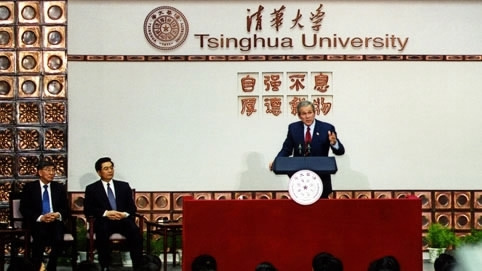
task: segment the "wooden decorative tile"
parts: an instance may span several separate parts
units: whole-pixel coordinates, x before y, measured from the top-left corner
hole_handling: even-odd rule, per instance
[[[18,29],[17,45],[19,48],[26,49],[39,49],[41,45],[41,39],[42,41],[41,33],[41,29],[39,25],[26,25],[24,26],[19,26]]]
[[[214,195],[214,199],[217,200],[228,200],[232,199],[232,193],[230,192],[215,192]]]
[[[150,221],[154,221],[156,222],[166,220],[171,220],[171,216],[170,212],[164,212],[160,213],[156,212],[151,215]]]
[[[354,198],[357,199],[370,199],[372,198],[372,194],[371,191],[355,191],[354,194]]]
[[[273,199],[273,195],[272,192],[256,192],[255,195],[255,199]]]
[[[454,208],[457,209],[469,209],[471,208],[472,200],[472,193],[469,191],[455,191],[454,194]]]
[[[15,107],[14,103],[8,102],[0,102],[0,125],[5,125],[14,124],[16,119],[15,118]]]
[[[482,230],[482,212],[475,212],[474,215],[474,228],[478,230]]]
[[[38,51],[19,51],[18,54],[17,63],[18,71],[24,73],[40,73],[42,70],[43,65],[42,60],[43,60],[42,56],[42,52]]]
[[[434,222],[442,224],[444,226],[451,228],[453,227],[453,217],[451,212],[435,212],[435,220]]]
[[[392,194],[391,191],[374,191],[374,198],[377,199],[390,199],[392,198]]]
[[[3,67],[0,68],[0,74],[10,73],[9,74],[16,72],[17,60],[17,55],[15,51],[2,51],[2,53],[0,56],[1,61]]]
[[[40,124],[40,103],[38,102],[18,102],[17,104],[18,120],[17,119],[18,124]]]
[[[53,49],[64,49],[66,46],[66,26],[63,26],[55,25],[53,26],[43,26],[42,29],[43,36],[42,40],[43,42],[42,46],[46,48]]]
[[[422,212],[422,230],[428,230],[429,225],[432,223],[432,213],[430,212]]]
[[[16,85],[16,77],[12,76],[0,76],[0,99],[5,100],[9,99],[13,99],[14,97]]]
[[[182,213],[173,213],[172,216],[172,220],[178,221],[180,222],[184,221],[182,219]]]
[[[26,24],[41,24],[40,15],[41,17],[40,2],[38,1],[21,1],[19,2],[18,3],[18,10],[19,14],[18,19],[19,23]]]
[[[193,194],[191,193],[182,192],[178,193],[173,193],[173,210],[182,210],[183,206],[183,197],[186,196],[193,196]]]
[[[71,192],[70,194],[70,198],[71,204],[70,202],[70,207],[73,212],[83,212],[84,204],[84,192]]]
[[[351,191],[335,191],[334,193],[334,197],[337,199],[352,199],[353,197],[353,192]]]
[[[212,199],[212,197],[211,193],[205,192],[195,192],[193,197],[195,198],[193,199],[200,200],[208,200]]]
[[[67,22],[67,13],[66,8],[67,10],[66,3],[68,1],[45,1],[43,4],[43,19],[46,24],[66,24]]]
[[[421,200],[422,208],[423,210],[427,210],[432,208],[432,198],[431,194],[433,194],[429,191],[417,191],[413,194]]]
[[[43,71],[47,74],[65,73],[67,68],[67,63],[66,52],[64,51],[44,51],[43,54]]]
[[[291,199],[289,193],[285,191],[281,192],[275,192],[275,199]]]
[[[473,218],[471,213],[469,212],[455,212],[454,215],[454,224],[455,230],[470,230],[472,227]]]
[[[236,192],[234,196],[234,199],[242,200],[253,199],[253,196],[251,192]]]
[[[135,204],[139,212],[152,210],[151,205],[152,205],[151,198],[151,194],[148,192],[136,192],[135,195]]]
[[[0,23],[3,24],[13,24],[16,18],[16,10],[14,1],[3,1],[2,6],[6,9],[4,13],[5,13],[3,20],[0,20]]]
[[[448,209],[452,208],[452,192],[450,191],[436,191],[434,195],[435,201],[435,208],[438,209]]]
[[[473,205],[476,210],[477,209],[482,209],[482,191],[476,191],[474,192]]]
[[[18,97],[21,98],[33,98],[38,99],[40,98],[41,78],[40,76],[19,76],[18,79]]]
[[[400,199],[407,198],[413,194],[409,191],[394,191],[394,198],[396,199]]]
[[[0,128],[0,152],[12,152],[14,149],[14,132],[13,128]]]
[[[171,197],[170,193],[164,192],[165,193],[153,192],[152,198],[153,206],[152,204],[152,209],[155,211],[162,211],[169,210],[172,208],[171,205]]]

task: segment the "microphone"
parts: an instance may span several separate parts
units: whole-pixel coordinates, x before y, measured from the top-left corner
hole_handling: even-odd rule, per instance
[[[299,154],[300,155],[302,155],[302,144],[299,144],[298,148]]]
[[[307,145],[307,156],[311,155],[311,146],[309,142]]]

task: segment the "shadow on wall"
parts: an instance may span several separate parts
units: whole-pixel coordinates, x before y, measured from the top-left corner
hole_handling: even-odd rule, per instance
[[[281,176],[285,178],[280,178],[273,172],[269,170],[269,161],[267,164],[261,153],[252,152],[247,154],[246,161],[247,169],[241,173],[239,189],[242,190],[288,190],[288,184],[289,178],[286,176]]]
[[[99,176],[97,174],[93,173],[88,173],[83,175],[82,175],[79,181],[79,187],[80,187],[83,192],[88,184],[94,183],[92,182],[99,180]]]
[[[350,155],[346,154],[342,156],[336,156],[337,165],[338,169],[337,173],[332,176],[332,182],[334,190],[369,190],[371,189],[368,180],[367,176],[360,172],[352,169],[350,163]]]

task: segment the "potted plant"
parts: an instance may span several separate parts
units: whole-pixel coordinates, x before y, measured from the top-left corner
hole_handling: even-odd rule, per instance
[[[478,230],[472,229],[470,233],[460,238],[460,244],[461,246],[466,245],[473,245],[482,244],[482,230]]]
[[[86,223],[85,221],[81,219],[77,219],[77,226],[76,224],[77,232],[77,249],[79,253],[79,262],[86,261],[87,259],[87,249],[88,245],[87,234],[87,228]]]
[[[147,239],[147,235],[145,231],[144,233],[144,237],[143,238],[149,242],[150,242],[151,252],[152,255],[156,255],[160,257],[163,262],[164,260],[163,256],[164,254],[164,244],[162,236],[155,234],[152,235],[150,240]],[[176,261],[179,265],[181,263],[182,255],[182,236],[178,235],[177,234],[174,240],[172,239],[174,238],[168,238],[168,242],[167,247],[168,251],[173,247],[171,242],[176,242],[176,246],[177,250],[176,249],[177,256]],[[148,249],[145,246],[144,249]],[[170,255],[169,253],[168,256]]]
[[[430,262],[434,263],[436,259],[441,254],[445,252],[447,248],[455,246],[459,241],[457,237],[454,232],[449,228],[442,225],[438,223],[433,223],[428,227],[428,232],[425,238],[426,244],[427,242],[428,247]]]

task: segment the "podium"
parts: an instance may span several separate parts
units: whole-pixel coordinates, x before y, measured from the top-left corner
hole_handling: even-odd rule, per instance
[[[313,156],[308,156],[304,157],[277,157],[273,164],[273,172],[278,175],[285,174],[290,176],[297,172],[297,171],[305,169],[310,170],[316,173],[320,176],[322,175],[333,174],[337,172],[337,168],[336,161],[334,157]]]
[[[306,156],[304,157],[277,157],[273,164],[273,172],[276,174],[286,174],[290,179],[288,190],[291,198],[292,199],[299,204],[306,205],[312,204],[321,198],[328,198],[328,196],[332,191],[330,174],[336,173],[337,169],[336,162],[334,157],[314,156]]]

